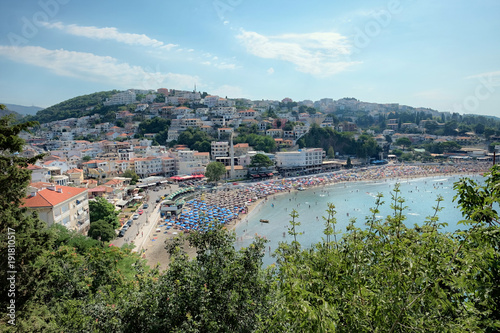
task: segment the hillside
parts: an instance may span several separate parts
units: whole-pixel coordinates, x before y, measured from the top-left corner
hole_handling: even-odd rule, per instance
[[[111,91],[104,91],[75,97],[39,111],[33,116],[26,118],[29,120],[34,120],[43,123],[71,118],[76,118],[95,113],[95,111],[86,111],[87,108],[92,107],[97,108],[102,106],[103,102],[114,94],[118,92],[116,89]]]

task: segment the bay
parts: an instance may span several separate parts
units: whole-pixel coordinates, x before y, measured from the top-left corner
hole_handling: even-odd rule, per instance
[[[380,207],[379,219],[391,214],[391,193],[396,183],[400,184],[400,196],[404,198],[407,208],[405,212],[406,218],[405,225],[410,226],[417,224],[422,225],[428,216],[434,215],[437,196],[441,195],[444,200],[439,204],[443,209],[438,213],[439,221],[449,223],[441,232],[452,232],[466,227],[457,224],[463,217],[453,198],[456,194],[453,188],[453,183],[459,180],[462,176],[455,175],[451,176],[438,175],[433,177],[402,179],[391,179],[372,181],[357,181],[333,184],[278,195],[271,197],[251,212],[247,218],[236,226],[235,230],[237,238],[236,248],[247,247],[257,235],[264,237],[269,241],[263,261],[265,266],[274,263],[275,259],[271,255],[278,246],[279,242],[292,242],[292,236],[288,235],[288,230],[291,210],[295,209],[299,214],[298,221],[302,223],[296,230],[303,233],[297,239],[303,247],[308,247],[322,240],[326,236],[322,233],[325,227],[323,216],[327,216],[326,211],[328,203],[332,203],[336,206],[337,230],[343,232],[351,219],[356,219],[356,226],[363,228],[366,217],[371,214],[369,209],[375,207],[376,193],[382,193],[385,204]],[[465,176],[483,184],[484,178],[478,174]],[[261,223],[261,219],[269,220],[269,223]]]

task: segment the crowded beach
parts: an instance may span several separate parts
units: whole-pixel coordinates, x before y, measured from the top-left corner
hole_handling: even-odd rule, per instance
[[[199,193],[191,200],[186,203],[181,214],[166,218],[159,224],[159,228],[164,227],[167,234],[172,228],[172,235],[176,235],[180,232],[203,231],[211,230],[216,222],[232,229],[240,221],[244,218],[243,214],[247,214],[270,196],[282,193],[289,193],[295,190],[329,185],[338,183],[356,181],[378,181],[386,179],[404,179],[422,177],[428,177],[436,175],[471,174],[486,172],[491,164],[484,163],[465,163],[453,165],[390,165],[352,170],[346,170],[325,174],[313,175],[291,178],[276,179],[242,186],[238,188],[226,188],[209,193]]]

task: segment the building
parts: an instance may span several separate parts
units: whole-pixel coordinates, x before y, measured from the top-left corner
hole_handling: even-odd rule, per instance
[[[196,151],[186,150],[181,150],[177,152],[177,164],[176,166],[178,175],[204,174],[206,166],[210,160],[209,153],[201,153]]]
[[[211,142],[211,156],[214,160],[218,157],[225,157],[229,156],[229,142],[225,141],[221,142],[220,142],[215,141]]]
[[[136,94],[134,91],[128,90],[116,94],[111,97],[111,98],[107,99],[104,103],[105,106],[116,105],[122,105],[131,104],[136,102]]]
[[[322,148],[309,148],[307,149],[299,149],[298,151],[284,152],[280,152],[276,153],[276,166],[278,171],[284,176],[292,176],[308,174],[321,172],[323,159],[325,153]]]
[[[46,222],[48,226],[55,224],[60,224],[71,230],[74,230],[86,234],[90,225],[88,197],[88,190],[83,188],[79,188],[64,186],[58,186],[52,185],[45,188],[38,190],[32,186],[30,194],[24,201],[23,207],[27,207],[28,209],[37,211],[40,218]]]

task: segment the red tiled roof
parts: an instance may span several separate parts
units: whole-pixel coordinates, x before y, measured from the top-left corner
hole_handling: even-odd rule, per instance
[[[66,186],[56,186],[56,191],[48,189],[44,189],[37,192],[36,195],[27,197],[24,201],[23,207],[35,208],[40,207],[52,207],[57,205],[65,201],[83,193],[87,191],[87,189],[70,187]],[[58,192],[59,189],[62,192]]]

